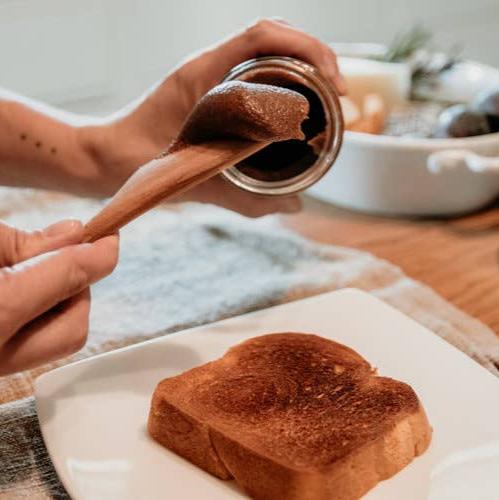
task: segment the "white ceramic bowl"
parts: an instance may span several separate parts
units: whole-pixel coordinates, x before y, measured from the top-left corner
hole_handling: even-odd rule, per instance
[[[401,138],[360,133],[347,131],[344,137],[343,148],[333,167],[323,179],[307,191],[314,197],[351,209],[373,213],[397,216],[457,215],[475,210],[489,203],[499,195],[499,133],[460,139],[431,139]],[[457,66],[455,71],[442,79],[441,95],[451,96],[456,100],[466,101],[485,87],[499,86],[499,70],[473,62],[463,62]]]

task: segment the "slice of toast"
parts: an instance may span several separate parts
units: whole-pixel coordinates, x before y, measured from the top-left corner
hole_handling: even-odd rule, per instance
[[[248,495],[257,499],[294,499],[298,500],[351,499],[360,497],[380,481],[393,475],[427,449],[431,438],[431,429],[420,401],[409,385],[389,378],[378,377],[367,361],[348,347],[315,335],[282,332],[253,338],[232,348],[221,358],[160,382],[154,392],[148,424],[149,434],[161,444],[221,479],[235,479]]]

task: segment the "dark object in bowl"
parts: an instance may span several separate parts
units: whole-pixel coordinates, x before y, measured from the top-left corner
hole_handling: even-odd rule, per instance
[[[499,88],[491,91],[489,90],[479,93],[473,101],[470,107],[473,111],[486,114],[492,132],[499,132]]]
[[[471,105],[471,109],[474,111],[483,113],[485,114],[499,116],[499,89],[492,91],[489,90],[481,92],[476,96]]]
[[[436,138],[460,138],[487,134],[493,132],[486,115],[482,113],[470,110],[465,105],[454,105],[444,110],[439,116],[433,136]]]

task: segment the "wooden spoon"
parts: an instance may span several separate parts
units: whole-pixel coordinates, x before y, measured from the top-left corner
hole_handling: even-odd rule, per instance
[[[156,205],[161,201],[171,196],[183,192],[217,174],[223,170],[236,164],[267,146],[271,142],[258,142],[246,140],[221,140],[187,146],[160,158],[151,161],[136,171],[113,197],[109,203],[85,225],[83,242],[92,242],[104,236],[111,234]]]
[[[148,163],[135,172],[102,210],[85,225],[84,242],[90,242],[112,233],[168,197],[182,192],[202,182],[248,157],[275,141],[291,139],[304,139],[301,124],[306,117],[309,109],[308,102],[301,94],[272,86],[233,81],[220,84],[209,91],[197,104],[185,123],[177,139],[165,155]]]

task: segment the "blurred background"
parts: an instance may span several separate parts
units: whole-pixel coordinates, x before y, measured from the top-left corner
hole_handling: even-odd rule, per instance
[[[436,43],[444,48],[457,44],[463,47],[463,56],[499,67],[499,0],[215,0],[211,1],[193,0],[172,1],[154,0],[0,0],[0,86],[40,99],[70,110],[92,114],[104,114],[123,105],[165,74],[184,57],[262,16],[279,16],[329,42],[390,42],[397,33],[420,21],[434,32]]]

